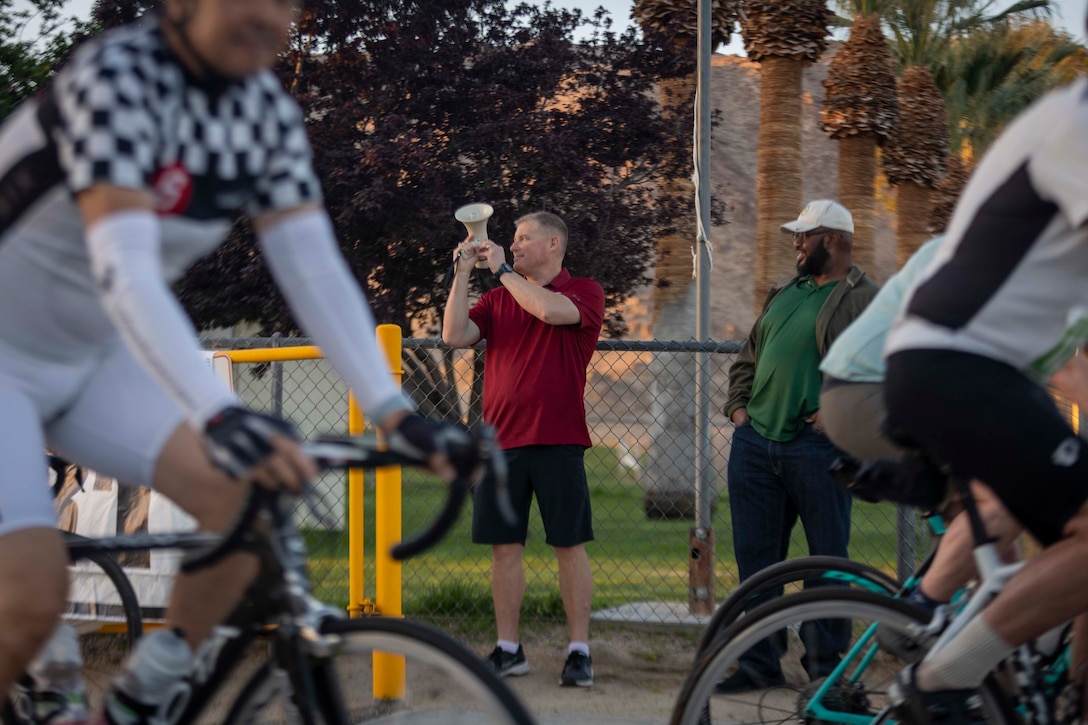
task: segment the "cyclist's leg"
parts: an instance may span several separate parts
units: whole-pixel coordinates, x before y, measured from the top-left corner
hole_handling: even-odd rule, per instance
[[[973,557],[974,540],[966,512],[961,512],[953,518],[940,542],[932,565],[920,582],[919,587],[926,596],[935,601],[948,602],[965,583],[975,576],[976,569]],[[1007,562],[1015,561],[1017,557],[1014,542],[1024,529],[986,486],[975,480],[970,486],[988,533],[998,539],[997,544],[1003,559]]]
[[[212,531],[224,531],[233,523],[244,499],[247,486],[227,477],[208,460],[200,437],[186,424],[177,428],[164,447],[156,465],[153,488],[164,494],[197,520],[201,529]],[[176,577],[166,615],[169,623],[183,630],[190,645],[194,648],[208,636],[213,628],[227,618],[257,574],[259,562],[253,555],[239,553],[227,557],[217,564],[192,574],[179,573]]]
[[[118,345],[86,383],[80,395],[62,417],[48,426],[47,436],[58,453],[127,485],[149,486],[166,496],[197,521],[199,528],[214,532],[228,528],[244,496],[245,486],[232,481],[210,464],[198,434],[186,423],[177,404],[155,383],[126,349]],[[166,616],[170,625],[183,629],[190,644],[196,646],[230,612],[257,571],[255,558],[240,553],[196,574],[177,576]]]
[[[885,415],[883,383],[855,383],[826,380],[820,396],[820,419],[827,437],[843,452],[862,462],[879,459],[889,459],[896,460],[902,457],[903,451],[882,435],[881,428]]]
[[[56,515],[51,502],[39,412],[31,400],[5,379],[0,378],[0,460],[3,466],[0,489],[0,623],[0,693],[6,693],[53,631],[65,606],[68,580],[66,551],[55,525]]]
[[[978,618],[918,670],[918,684],[924,689],[972,687],[1013,648],[1088,610],[1088,524],[1088,449],[1058,412],[1044,390],[1007,365],[965,353],[910,351],[895,354],[889,359],[887,393],[891,430],[901,430],[960,473],[984,480],[1020,522],[1048,547],[1021,570]]]
[[[1074,618],[1070,660],[1070,679],[1079,690],[1081,698],[1081,718],[1083,722],[1084,703],[1088,703],[1088,613],[1083,613]]]
[[[829,438],[839,448],[859,461],[882,458],[899,459],[904,452],[884,435],[881,425],[886,418],[883,383],[853,383],[825,380],[820,399],[821,420]],[[914,597],[913,601],[924,606],[929,602],[947,602],[975,573],[973,554],[974,543],[966,514],[960,514],[953,519],[941,541],[930,568],[922,578],[918,588],[925,598]],[[1014,553],[1012,543],[1023,529],[985,486],[975,485],[972,489],[988,531],[999,539],[999,545],[1009,557]]]

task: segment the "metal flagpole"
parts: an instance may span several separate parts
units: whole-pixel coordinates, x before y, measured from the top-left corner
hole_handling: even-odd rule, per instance
[[[715,483],[711,461],[710,420],[711,416],[709,354],[705,352],[696,353],[695,450],[695,524],[691,531],[691,547],[689,608],[692,614],[712,614],[714,607],[715,585],[715,542],[711,510]],[[708,230],[710,226],[710,143],[711,117],[709,83],[711,68],[711,0],[698,0],[698,53],[695,125],[694,176],[696,195],[697,229],[695,272],[697,289],[696,312],[696,338],[700,343],[710,340],[710,306],[709,275],[711,267],[711,250]]]

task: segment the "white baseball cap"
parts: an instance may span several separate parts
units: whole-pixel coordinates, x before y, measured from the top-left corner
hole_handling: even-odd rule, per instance
[[[811,231],[818,228],[837,230],[853,233],[854,229],[852,216],[846,208],[831,200],[824,199],[809,202],[804,208],[796,221],[781,225],[781,229],[788,233],[801,233]]]

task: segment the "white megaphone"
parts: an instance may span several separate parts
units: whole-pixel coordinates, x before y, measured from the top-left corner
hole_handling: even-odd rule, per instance
[[[455,219],[463,224],[474,239],[473,243],[477,246],[487,240],[487,223],[494,211],[492,206],[486,203],[473,203],[461,207],[455,211]],[[474,267],[482,269],[488,267],[487,263],[483,261],[477,261]]]

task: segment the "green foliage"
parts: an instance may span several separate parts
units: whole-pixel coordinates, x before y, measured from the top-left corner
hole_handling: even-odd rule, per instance
[[[687,601],[690,521],[649,521],[641,511],[642,490],[633,477],[620,466],[614,449],[596,446],[587,451],[586,464],[593,505],[595,541],[588,547],[594,578],[593,610],[639,601]],[[403,611],[409,616],[473,631],[489,628],[493,623],[490,587],[490,549],[470,542],[471,507],[469,503],[451,534],[432,550],[403,565]],[[539,516],[534,504],[525,554],[527,588],[522,615],[525,621],[564,621],[554,553],[545,543]],[[855,503],[850,556],[894,574],[896,558],[895,512],[893,506]],[[311,531],[306,538],[318,598],[339,606],[347,606],[347,533]],[[444,494],[443,485],[406,470],[403,482],[403,535],[418,531],[438,509]],[[723,498],[716,518],[718,601],[736,585],[738,578],[732,546],[732,530],[727,499]],[[373,489],[368,483],[365,505],[365,583],[369,597],[375,581],[373,521],[375,514]],[[796,526],[789,556],[803,556],[808,552],[800,525]]]
[[[837,0],[838,12],[856,17],[875,12],[879,15],[900,69],[918,64],[929,69],[945,100],[951,149],[955,153],[965,149],[978,156],[1013,117],[1045,93],[1071,80],[1086,69],[1085,47],[1043,19],[1051,17],[1056,6],[1052,0]]]
[[[1088,51],[1067,34],[1056,30],[1045,21],[1002,23],[987,33],[975,33],[951,46],[935,80],[942,89],[947,103],[950,135],[953,153],[967,147],[975,156],[984,151],[1009,121],[1046,92],[1071,81],[1088,70]]]
[[[88,26],[63,13],[68,0],[24,0],[17,9],[13,0],[0,0],[0,92],[0,120],[11,113],[19,102],[43,88],[60,64],[67,56],[76,42],[84,36]]]
[[[621,36],[610,30],[606,15],[590,17],[549,5],[516,5],[494,0],[306,0],[289,52],[277,71],[307,114],[315,164],[344,255],[367,292],[377,320],[407,326],[412,322],[435,324],[446,297],[443,281],[452,250],[465,234],[452,212],[463,204],[484,200],[496,206],[488,230],[494,241],[509,244],[517,217],[534,210],[550,210],[562,215],[571,232],[566,265],[575,276],[593,276],[603,285],[610,312],[606,324],[610,332],[623,333],[620,303],[648,278],[655,236],[672,229],[678,209],[655,197],[655,181],[690,173],[690,145],[678,140],[690,135],[691,120],[663,118],[653,95],[653,56],[631,29]],[[254,249],[251,231],[242,226],[217,253],[196,264],[179,286],[179,296],[200,326],[230,326],[242,320],[262,321],[265,332],[293,333],[295,325]],[[590,32],[585,43],[573,40],[577,29]],[[488,286],[491,275],[481,275],[475,283]]]
[[[852,17],[879,14],[892,40],[893,51],[901,68],[912,65],[925,65],[935,74],[938,66],[942,63],[952,45],[976,32],[985,32],[1004,22],[1012,19],[1050,17],[1055,8],[1053,0],[1018,0],[1010,4],[1007,0],[837,0],[838,9]]]

